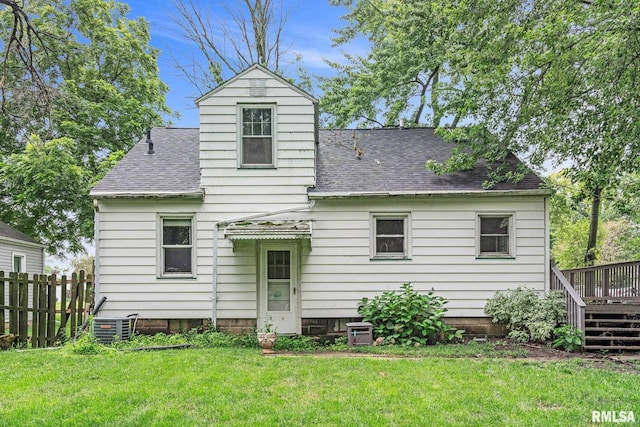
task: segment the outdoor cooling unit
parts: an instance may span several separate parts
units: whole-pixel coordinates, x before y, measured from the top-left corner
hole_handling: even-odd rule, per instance
[[[114,340],[128,340],[131,336],[135,328],[135,323],[137,319],[137,314],[133,315],[130,315],[125,318],[104,318],[95,317],[93,320],[93,332],[96,340],[102,344],[112,344]]]

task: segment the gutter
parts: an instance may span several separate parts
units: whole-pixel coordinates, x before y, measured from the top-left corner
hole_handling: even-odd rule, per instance
[[[93,199],[122,199],[145,198],[173,198],[194,199],[198,199],[202,200],[204,197],[204,192],[200,190],[187,192],[178,191],[174,192],[169,191],[161,192],[148,192],[142,191],[138,192],[134,191],[126,192],[91,192],[90,195]]]
[[[225,220],[214,223],[213,232],[213,255],[212,286],[212,299],[211,318],[214,330],[217,328],[217,293],[218,253],[219,231],[220,226],[224,226],[234,222],[244,221],[272,216],[286,213],[290,213],[305,210],[312,209],[315,204],[315,200],[313,200],[306,205],[279,210],[249,215]]]
[[[375,197],[454,197],[463,196],[486,197],[515,196],[548,196],[553,193],[548,190],[464,190],[460,191],[399,191],[377,192],[308,192],[309,200],[334,199]]]

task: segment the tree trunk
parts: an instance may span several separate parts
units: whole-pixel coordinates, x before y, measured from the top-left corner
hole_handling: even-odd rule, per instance
[[[595,261],[596,255],[595,249],[596,249],[598,227],[600,206],[601,202],[600,198],[601,198],[602,188],[596,188],[593,193],[589,233],[586,251],[584,260],[587,266],[593,266]]]

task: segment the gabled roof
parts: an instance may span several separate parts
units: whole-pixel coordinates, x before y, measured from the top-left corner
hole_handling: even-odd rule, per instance
[[[482,185],[488,178],[487,162],[479,161],[474,169],[446,175],[438,175],[425,169],[425,162],[430,159],[440,162],[449,159],[453,145],[446,142],[435,134],[432,128],[387,128],[383,129],[371,129],[321,130],[317,156],[317,186],[309,191],[311,196],[338,194],[346,195],[389,194],[427,194],[481,192],[485,193],[541,190],[542,180],[531,171],[517,184],[506,182],[499,183],[490,190],[483,189]],[[507,160],[511,170],[515,170],[520,161],[514,156],[510,156]],[[359,159],[354,150],[354,145],[364,152]]]
[[[247,74],[255,70],[259,70],[264,73],[269,77],[278,81],[284,85],[288,86],[295,91],[312,102],[317,104],[319,101],[302,89],[293,84],[282,77],[276,74],[260,64],[255,63],[228,80],[222,83],[218,86],[195,100],[196,106],[205,99],[210,97],[234,82],[242,78]]]
[[[0,241],[8,241],[26,244],[32,246],[45,247],[36,240],[3,222],[0,222]]]
[[[154,144],[154,154],[147,154],[148,146],[145,138],[141,139],[111,171],[91,190],[90,195],[95,198],[124,197],[193,197],[202,198],[202,191],[200,187],[199,148],[199,130],[195,128],[154,128],[151,132],[151,138]]]
[[[542,180],[531,171],[519,183],[501,182],[489,190],[481,187],[488,177],[487,162],[479,161],[474,169],[446,175],[438,175],[425,169],[426,160],[445,161],[450,155],[452,146],[436,136],[432,128],[394,129],[371,129],[321,130],[317,148],[316,171],[316,187],[308,190],[311,198],[348,196],[481,193],[488,194],[522,192],[529,194],[548,194],[542,187]],[[203,197],[203,191],[200,187],[199,146],[199,130],[194,128],[156,128],[150,133],[155,147],[155,154],[147,155],[147,145],[144,138],[95,186],[91,193],[94,198],[125,197]],[[514,155],[506,159],[513,171],[520,162]],[[354,151],[354,143],[363,153],[359,160]]]

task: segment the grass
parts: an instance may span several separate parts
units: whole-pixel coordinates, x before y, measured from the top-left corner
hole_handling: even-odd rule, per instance
[[[98,354],[83,355],[75,352],[92,352],[92,346],[80,344],[60,351],[0,352],[0,377],[3,383],[0,398],[0,424],[9,426],[74,425],[136,426],[145,425],[172,426],[179,425],[200,426],[219,425],[242,426],[255,425],[320,426],[425,425],[466,426],[506,425],[549,426],[590,425],[592,410],[633,411],[640,419],[640,376],[611,370],[587,368],[578,360],[555,362],[534,362],[516,359],[427,357],[420,358],[326,357],[311,354],[265,357],[253,348],[203,348],[149,352],[121,352],[113,349],[93,348]]]

